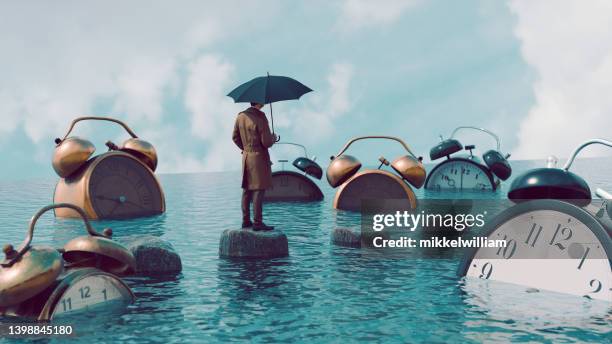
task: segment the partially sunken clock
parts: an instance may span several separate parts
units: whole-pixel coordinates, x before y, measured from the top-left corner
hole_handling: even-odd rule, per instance
[[[506,241],[506,247],[491,247],[475,248],[467,252],[459,269],[459,274],[463,276],[510,283],[608,301],[612,301],[612,219],[610,194],[602,190],[596,191],[601,200],[592,200],[590,188],[584,179],[568,170],[580,149],[594,143],[601,143],[612,147],[612,142],[597,139],[586,142],[576,149],[563,169],[549,167],[531,170],[515,179],[510,189],[509,198],[517,204],[503,212],[486,225],[484,235],[491,239],[501,239]]]
[[[54,153],[53,164],[54,169],[61,178],[55,188],[54,203],[71,203],[83,208],[90,219],[113,219],[132,218],[159,214],[165,211],[165,201],[161,186],[154,173],[157,163],[157,155],[153,145],[137,137],[129,127],[119,120],[105,117],[82,117],[74,120],[64,138],[55,140],[57,145]],[[102,120],[118,123],[132,136],[119,147],[111,142],[107,142],[108,152],[92,157],[95,150],[93,144],[82,138],[68,136],[76,123],[83,120]],[[70,209],[57,209],[55,213],[57,217],[75,217],[79,215]]]

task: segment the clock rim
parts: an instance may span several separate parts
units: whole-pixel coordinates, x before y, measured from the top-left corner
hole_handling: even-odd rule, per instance
[[[273,203],[280,202],[316,202],[320,201],[324,199],[324,195],[319,187],[314,181],[302,174],[294,171],[280,170],[272,173],[272,177],[286,175],[296,177],[307,183],[314,190],[316,190],[316,196],[311,198],[303,198],[297,197],[282,199],[272,200],[266,199],[267,195],[264,195],[264,203],[267,202]]]
[[[135,295],[131,289],[122,279],[117,276],[95,268],[78,268],[68,270],[65,277],[60,282],[48,298],[38,318],[39,321],[47,321],[52,319],[58,302],[71,285],[85,278],[95,275],[101,275],[108,276],[119,282],[129,293],[131,298],[130,303],[133,303],[135,299]]]
[[[122,156],[131,159],[139,164],[148,171],[153,178],[158,188],[161,200],[161,209],[159,213],[152,214],[149,216],[153,216],[161,214],[165,212],[165,196],[161,185],[154,172],[144,163],[135,157],[127,153],[120,151],[109,151],[111,152],[106,152],[93,158],[90,165],[87,167],[87,171],[83,178],[85,182],[84,187],[86,201],[95,216],[95,219],[102,219],[95,209],[90,191],[90,185],[93,172],[99,163],[108,158],[114,156]]]
[[[441,162],[434,167],[431,172],[427,174],[426,180],[424,186],[425,189],[432,190],[429,186],[430,177],[434,175],[437,169],[447,163],[460,161],[469,163],[481,169],[489,179],[490,183],[492,187],[491,191],[494,192],[497,190],[497,183],[495,183],[494,177],[488,168],[485,166],[469,159],[461,157],[451,157],[446,160]]]
[[[531,211],[548,210],[561,212],[574,217],[586,225],[600,242],[607,256],[612,270],[612,241],[603,225],[590,213],[584,209],[564,201],[552,199],[543,199],[539,200],[532,200],[517,204],[503,211],[485,225],[481,236],[487,237],[502,225],[507,222],[516,217]],[[466,275],[471,263],[479,248],[474,247],[470,247],[463,256],[461,261],[457,270],[457,274],[460,278]]]

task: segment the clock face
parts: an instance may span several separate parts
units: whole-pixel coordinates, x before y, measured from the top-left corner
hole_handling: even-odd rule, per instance
[[[94,210],[99,218],[124,218],[155,215],[163,212],[164,204],[162,193],[158,183],[151,171],[136,159],[122,153],[103,156],[94,168],[89,181],[89,193]]]
[[[264,201],[315,201],[323,199],[323,195],[319,188],[307,177],[298,173],[290,171],[277,171],[272,174],[272,188],[265,193]]]
[[[496,187],[492,174],[483,166],[471,160],[463,158],[451,158],[437,165],[428,176],[425,184],[425,188],[434,190],[479,191],[494,191]]]
[[[91,308],[108,307],[119,304],[124,305],[132,302],[133,296],[127,287],[115,277],[103,274],[93,274],[85,277],[71,284],[62,295],[55,307],[52,317],[66,315],[73,312],[86,311]]]
[[[516,205],[502,213],[487,225],[489,229],[485,232],[489,240],[506,240],[506,247],[488,247],[470,251],[465,258],[459,272],[467,277],[506,282],[541,289],[612,301],[612,272],[609,258],[612,250],[612,241],[603,226],[586,211],[571,204],[555,200],[535,200]]]

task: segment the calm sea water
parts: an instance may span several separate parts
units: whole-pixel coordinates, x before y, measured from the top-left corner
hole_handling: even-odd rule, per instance
[[[334,192],[324,181],[319,183],[326,197],[324,201],[310,204],[282,203],[265,205],[265,220],[284,230],[289,240],[290,254],[288,258],[265,261],[232,261],[219,258],[217,250],[221,231],[240,226],[240,173],[210,173],[204,174],[164,175],[160,177],[167,196],[167,213],[158,217],[125,221],[102,221],[94,223],[95,228],[113,227],[115,238],[136,234],[152,234],[171,241],[182,258],[184,270],[179,276],[170,279],[128,278],[138,300],[122,313],[90,315],[73,320],[78,342],[218,342],[251,340],[257,342],[297,341],[304,342],[344,342],[348,339],[382,342],[496,342],[519,341],[557,342],[611,342],[612,308],[610,303],[547,292],[529,293],[519,286],[472,283],[467,285],[455,276],[460,256],[449,259],[394,259],[369,255],[357,249],[337,247],[330,244],[329,235],[340,214],[330,208]],[[51,202],[55,180],[32,180],[16,182],[0,182],[0,220],[2,243],[19,243],[23,240],[29,219],[37,209]],[[49,213],[39,220],[34,242],[60,246],[76,235],[84,234],[80,221],[56,219]],[[600,186],[612,192],[612,158],[578,160],[572,170],[584,177],[594,189]],[[542,162],[520,161],[513,163],[516,175],[529,168],[542,166]],[[505,182],[496,197],[505,197],[510,182]]]

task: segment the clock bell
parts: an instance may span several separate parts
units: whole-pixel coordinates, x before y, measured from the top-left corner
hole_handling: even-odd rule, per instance
[[[396,137],[388,136],[364,136],[350,139],[336,156],[332,156],[326,174],[328,183],[334,188],[338,187],[333,203],[335,209],[358,211],[361,209],[361,200],[366,199],[396,199],[405,200],[404,206],[408,209],[416,207],[416,197],[410,186],[420,188],[425,181],[426,171],[421,162],[422,158],[415,155],[404,141]],[[357,158],[344,154],[353,143],[360,140],[371,140],[380,139],[396,141],[405,149],[408,154],[398,157],[390,163],[387,159],[381,156],[379,160],[380,164],[378,169],[366,169],[359,172],[362,165]],[[383,166],[390,166],[395,173],[382,169]]]
[[[512,200],[545,199],[564,199],[582,206],[589,204],[591,200],[591,191],[586,181],[581,177],[570,171],[571,166],[581,150],[590,145],[595,144],[601,144],[607,146],[612,147],[612,142],[601,139],[593,139],[585,142],[576,148],[573,152],[563,168],[556,168],[553,161],[548,167],[533,169],[524,173],[516,178],[511,185],[508,198]]]
[[[94,306],[101,307],[111,300],[124,304],[131,303],[134,297],[130,289],[117,275],[130,273],[135,270],[135,260],[131,253],[120,244],[110,239],[112,231],[106,230],[102,233],[96,232],[91,226],[84,211],[73,204],[54,204],[41,208],[30,221],[26,238],[17,250],[10,244],[4,246],[5,258],[0,267],[0,314],[49,320],[57,313],[68,313],[74,311],[85,311]],[[81,216],[88,234],[71,240],[61,249],[44,246],[32,246],[37,221],[45,212],[59,208],[69,208]],[[63,299],[63,310],[58,309]]]
[[[57,138],[52,163],[55,172],[61,177],[55,189],[54,203],[71,203],[83,208],[89,219],[117,219],[156,215],[165,212],[165,199],[161,186],[154,173],[158,163],[157,153],[152,144],[140,138],[123,122],[112,117],[77,117],[72,122],[63,138]],[[106,121],[118,124],[131,136],[119,146],[110,141],[106,143],[109,151],[93,157],[95,146],[88,140],[74,136],[69,136],[77,123],[85,120]],[[55,211],[57,217],[79,217],[72,209],[62,209]]]

